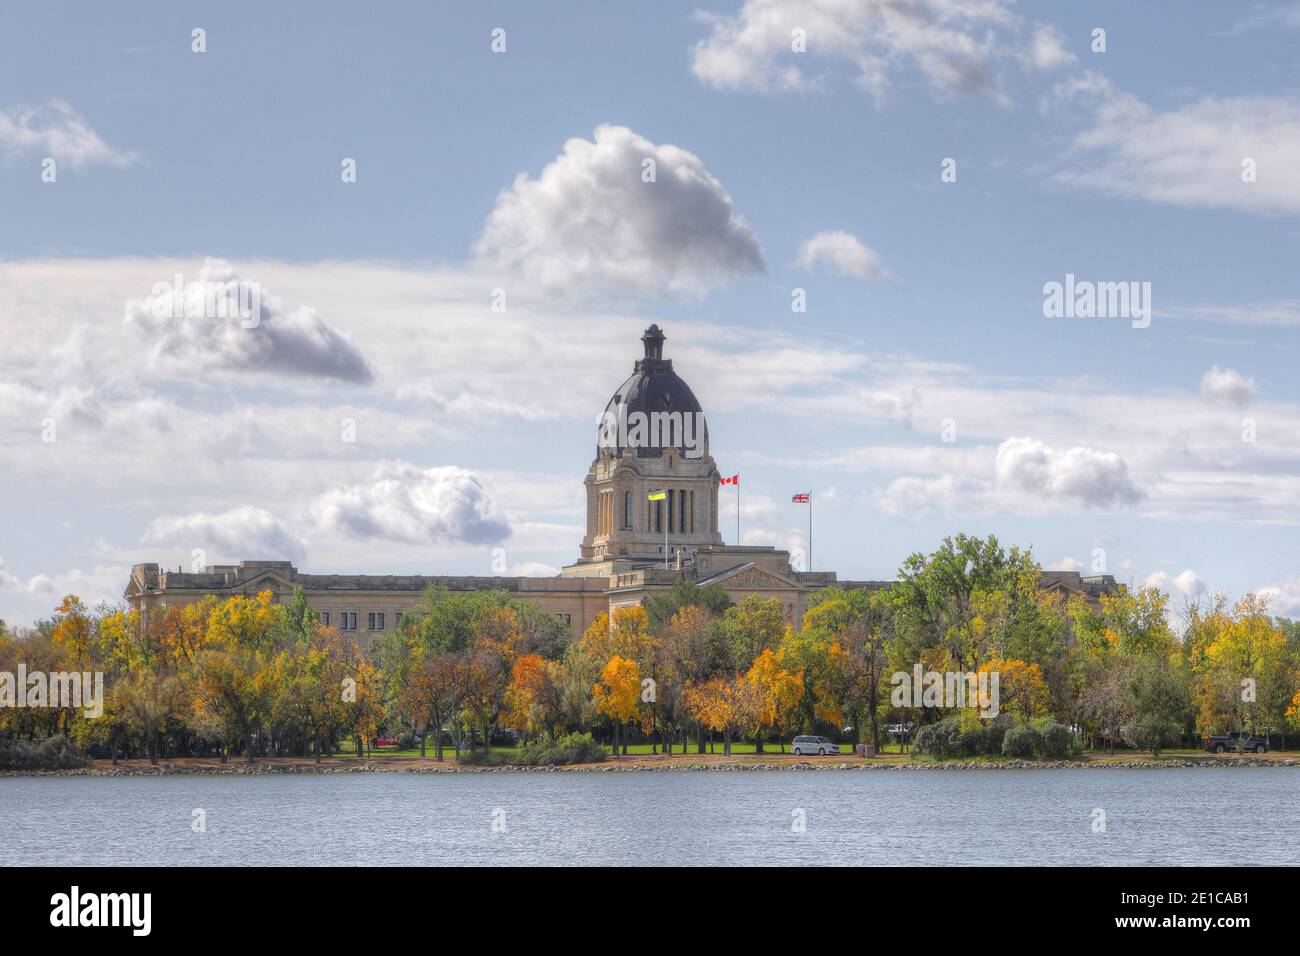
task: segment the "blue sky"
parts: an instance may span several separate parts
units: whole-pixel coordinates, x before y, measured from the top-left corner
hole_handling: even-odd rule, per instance
[[[645,324],[665,326],[668,353],[704,404],[720,469],[743,474],[746,541],[800,547],[804,517],[789,493],[812,487],[818,499],[815,564],[849,577],[888,578],[905,556],[955,532],[995,533],[1054,567],[1090,566],[1095,548],[1121,581],[1157,583],[1182,598],[1267,588],[1280,612],[1300,613],[1296,520],[1300,497],[1300,389],[1293,383],[1300,313],[1294,266],[1300,235],[1300,8],[1297,4],[923,2],[901,17],[873,0],[702,4],[392,4],[380,15],[345,4],[136,5],[129,16],[90,5],[33,4],[0,13],[0,318],[10,347],[0,353],[0,617],[25,623],[70,591],[115,599],[131,563],[290,556],[306,570],[488,573],[495,546],[514,572],[545,573],[575,558],[594,416],[631,368]],[[277,300],[262,327],[241,338],[208,323],[162,324],[148,320],[150,290],[180,273],[186,282],[251,281]],[[1065,278],[1150,282],[1155,316],[1147,329],[1123,319],[1044,318],[1043,285]],[[639,181],[642,157],[659,161],[657,184]],[[339,164],[356,159],[357,182],[342,183]],[[806,290],[807,312],[790,311],[793,288]],[[941,182],[940,163],[955,158],[957,182]],[[206,30],[206,53],[191,52],[192,29]],[[807,52],[790,51],[792,29],[805,30]],[[1256,160],[1257,181],[1241,182],[1240,162]],[[506,312],[490,310],[494,288],[506,290]],[[1105,53],[1090,50],[1094,28],[1106,30]],[[491,51],[493,29],[506,30],[506,52]],[[44,159],[56,159],[56,182],[41,181]],[[942,420],[953,419],[957,441],[941,441]]]

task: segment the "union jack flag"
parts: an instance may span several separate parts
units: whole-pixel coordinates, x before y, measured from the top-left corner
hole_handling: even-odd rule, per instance
[[[806,493],[801,493],[792,495],[792,503],[810,503],[810,494]]]

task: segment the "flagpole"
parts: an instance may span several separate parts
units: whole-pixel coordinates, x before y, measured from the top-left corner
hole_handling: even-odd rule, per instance
[[[810,573],[813,568],[812,556],[813,554],[813,501],[812,489],[810,489],[808,498],[809,508],[809,545],[808,568]]]
[[[738,478],[736,483],[737,503],[737,533],[736,544],[738,547],[741,543],[740,520],[740,486]]]

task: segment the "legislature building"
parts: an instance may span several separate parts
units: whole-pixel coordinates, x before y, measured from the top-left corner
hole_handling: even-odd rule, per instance
[[[501,589],[522,600],[532,600],[580,633],[602,613],[639,603],[684,578],[701,585],[716,585],[736,601],[752,594],[778,600],[795,629],[800,627],[810,593],[823,588],[880,588],[890,581],[839,581],[834,571],[796,571],[789,552],[765,546],[726,545],[719,530],[719,473],[709,450],[707,425],[699,401],[663,354],[664,333],[654,324],[643,335],[644,354],[610,400],[598,426],[596,455],[586,475],[586,529],[576,561],[554,577],[526,577],[318,574],[301,573],[288,561],[245,560],[236,565],[209,566],[200,572],[168,571],[152,563],[134,565],[124,596],[132,608],[140,610],[216,597],[249,596],[268,590],[280,601],[301,586],[326,625],[346,631],[381,631],[392,628],[430,586],[459,590]],[[1075,571],[1043,571],[1043,587],[1093,598],[1118,588],[1111,575],[1084,576]]]

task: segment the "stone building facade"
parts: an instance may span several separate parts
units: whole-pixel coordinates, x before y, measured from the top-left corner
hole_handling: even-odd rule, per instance
[[[718,526],[718,471],[709,451],[707,425],[698,400],[663,355],[664,333],[653,324],[642,338],[644,354],[608,403],[597,432],[596,454],[586,476],[586,531],[577,560],[555,577],[498,577],[310,574],[299,572],[290,562],[248,560],[235,565],[210,566],[200,572],[170,571],[150,563],[134,565],[124,596],[131,607],[141,610],[215,597],[252,596],[269,589],[276,600],[284,600],[300,585],[325,624],[345,632],[371,633],[392,629],[431,585],[455,591],[502,589],[519,599],[533,601],[566,623],[576,637],[602,613],[638,604],[684,577],[702,585],[717,585],[736,602],[751,594],[778,600],[795,629],[800,627],[810,594],[822,588],[888,587],[888,581],[840,581],[834,571],[796,571],[788,551],[758,546],[725,545]],[[1094,599],[1119,587],[1110,575],[1085,576],[1075,571],[1043,571],[1044,587]]]

